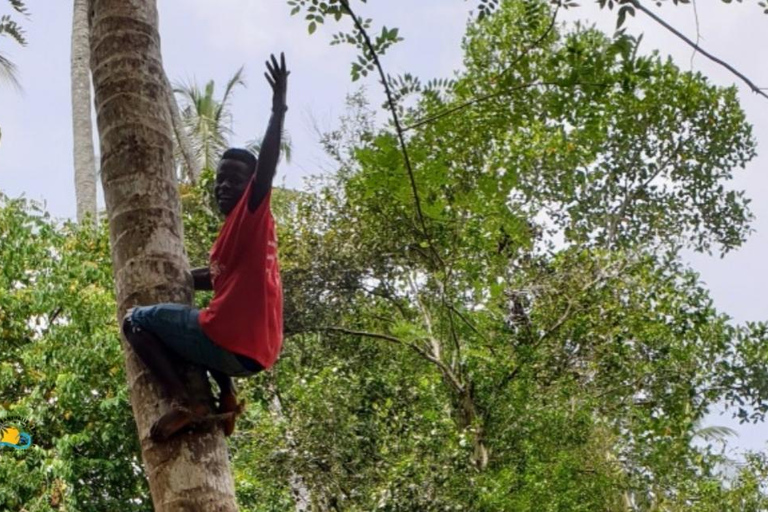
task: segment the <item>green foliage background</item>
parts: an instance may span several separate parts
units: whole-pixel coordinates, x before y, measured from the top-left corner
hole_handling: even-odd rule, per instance
[[[634,38],[611,38],[582,26],[566,33],[551,27],[552,12],[547,2],[509,1],[469,26],[464,45],[466,70],[456,77],[423,85],[401,76],[398,104],[404,119],[425,225],[419,222],[401,153],[391,126],[376,127],[365,93],[350,96],[348,115],[320,141],[339,166],[337,174],[311,179],[305,192],[278,189],[273,196],[285,297],[286,340],[280,362],[273,370],[238,384],[249,405],[230,444],[239,503],[247,511],[294,511],[296,487],[306,490],[314,510],[477,511],[767,510],[767,454],[751,453],[738,465],[727,459],[715,431],[700,424],[713,404],[725,403],[745,421],[762,421],[766,411],[768,354],[765,323],[738,326],[716,309],[697,276],[680,260],[680,248],[728,252],[746,240],[751,216],[746,195],[727,186],[733,172],[754,157],[755,144],[733,89],[712,86],[704,76],[683,72],[657,54],[639,56]],[[54,222],[35,203],[0,197],[0,401],[3,409],[28,418],[37,433],[30,450],[0,452],[0,509],[38,511],[151,510],[129,401],[116,317],[107,228]],[[212,173],[208,169],[196,186],[181,184],[187,252],[192,266],[204,266],[221,222],[211,198]],[[211,294],[197,294],[197,306],[205,306]]]

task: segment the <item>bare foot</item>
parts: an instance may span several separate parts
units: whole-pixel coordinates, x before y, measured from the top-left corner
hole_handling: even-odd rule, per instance
[[[244,401],[238,403],[236,395],[232,392],[225,393],[220,396],[220,402],[218,410],[218,413],[221,414],[233,412],[231,416],[223,421],[224,432],[226,437],[229,437],[234,432],[236,419],[242,412],[244,408]]]
[[[150,436],[153,441],[157,442],[166,440],[199,418],[206,416],[209,411],[208,407],[204,404],[196,404],[191,407],[178,403],[174,403],[169,411],[157,420],[152,426],[150,430]]]

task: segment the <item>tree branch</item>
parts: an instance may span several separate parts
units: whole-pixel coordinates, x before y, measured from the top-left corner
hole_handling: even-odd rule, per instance
[[[642,5],[639,0],[629,0],[630,4],[650,17],[700,53],[712,61],[724,67],[739,78],[751,88],[753,92],[762,96],[768,99],[768,94],[765,93],[743,74],[727,63],[711,54],[703,49],[697,44],[680,32],[654,13]]]
[[[606,268],[596,277],[585,284],[571,297],[567,299],[568,303],[565,310],[554,324],[542,334],[539,337],[531,346],[532,351],[537,349],[545,340],[551,336],[565,324],[573,312],[574,308],[574,302],[593,287],[602,281],[616,276],[627,268],[628,262],[622,260],[616,267],[615,272],[609,273],[614,269]],[[523,365],[527,360],[523,359],[514,367],[510,373],[505,376],[497,387],[497,389],[503,389],[510,381],[516,377]]]
[[[471,106],[508,93],[526,88],[540,86],[558,86],[562,87],[569,86],[579,86],[584,85],[606,87],[608,84],[598,83],[581,83],[567,84],[560,82],[532,82],[530,83],[522,84],[506,89],[475,98],[459,105],[420,120],[404,128],[404,132],[409,131],[447,116]]]
[[[686,138],[685,140],[681,140],[663,162],[659,164],[657,169],[648,179],[626,195],[619,208],[614,215],[610,223],[606,241],[606,247],[610,248],[616,236],[618,225],[630,204],[635,198],[649,186],[651,182],[657,178],[667,166],[671,163],[672,159],[678,155],[682,149],[683,145],[689,142],[691,138]]]
[[[497,75],[497,79],[505,75],[508,71],[512,69],[526,56],[535,48],[537,48],[547,37],[552,31],[555,26],[560,7],[559,4],[555,9],[549,26],[541,36],[524,50],[518,57]]]
[[[402,340],[394,336],[386,334],[361,331],[340,327],[335,327],[325,326],[327,327],[308,328],[304,332],[316,331],[327,332],[336,332],[349,335],[366,337],[383,340],[392,343],[407,347],[415,351],[423,358],[437,366],[451,383],[457,392],[463,392],[463,387],[454,374],[444,363],[427,353],[424,349],[413,343]]]
[[[429,234],[422,209],[417,187],[404,136],[404,134],[393,98],[393,96],[378,56],[367,32],[349,5],[348,0],[340,0],[342,6],[352,18],[358,31],[360,32],[379,72],[382,84],[384,86],[387,97],[390,110],[392,114],[396,130],[407,169],[417,211],[424,236],[429,244],[431,251],[443,267],[444,263],[435,247]]]

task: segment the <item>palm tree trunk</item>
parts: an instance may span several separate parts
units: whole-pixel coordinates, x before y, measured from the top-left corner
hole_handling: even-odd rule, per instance
[[[184,249],[179,194],[174,174],[173,135],[159,41],[156,0],[90,0],[91,59],[102,160],[101,173],[108,216],[119,320],[130,305],[163,302],[191,303],[193,291]],[[153,376],[123,340],[132,406],[155,510],[160,512],[193,511],[237,511],[233,480],[229,466],[227,446],[221,430],[179,435],[164,443],[153,443],[149,437],[149,427],[166,409],[160,406],[159,386]],[[204,397],[211,403],[210,387],[201,370],[182,363],[190,393],[196,398]]]
[[[88,0],[74,0],[71,59],[71,83],[75,180],[75,190],[77,209],[77,222],[83,222],[87,214],[91,214],[93,223],[97,220],[97,206],[96,173],[91,116],[90,52],[88,18]]]

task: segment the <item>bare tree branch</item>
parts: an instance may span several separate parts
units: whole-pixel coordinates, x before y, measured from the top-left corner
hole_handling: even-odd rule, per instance
[[[506,89],[475,98],[459,105],[420,120],[404,128],[406,132],[437,120],[474,105],[518,90],[539,86],[557,86],[561,87],[584,86],[593,86],[606,87],[608,84],[600,83],[573,83],[551,82],[532,82],[530,83],[520,84]]]
[[[394,336],[386,334],[355,330],[341,327],[336,327],[327,326],[323,327],[309,328],[303,332],[315,331],[334,332],[355,336],[360,336],[383,340],[392,343],[407,347],[415,351],[423,358],[437,366],[443,374],[450,382],[457,392],[463,392],[463,387],[454,374],[443,362],[437,359],[416,344],[402,340]]]
[[[654,13],[642,5],[639,0],[629,0],[630,4],[650,17],[700,53],[714,62],[724,67],[739,78],[750,87],[752,91],[768,99],[768,94],[765,93],[749,79],[746,76],[724,61],[714,56],[700,47],[699,45],[680,32]]]

